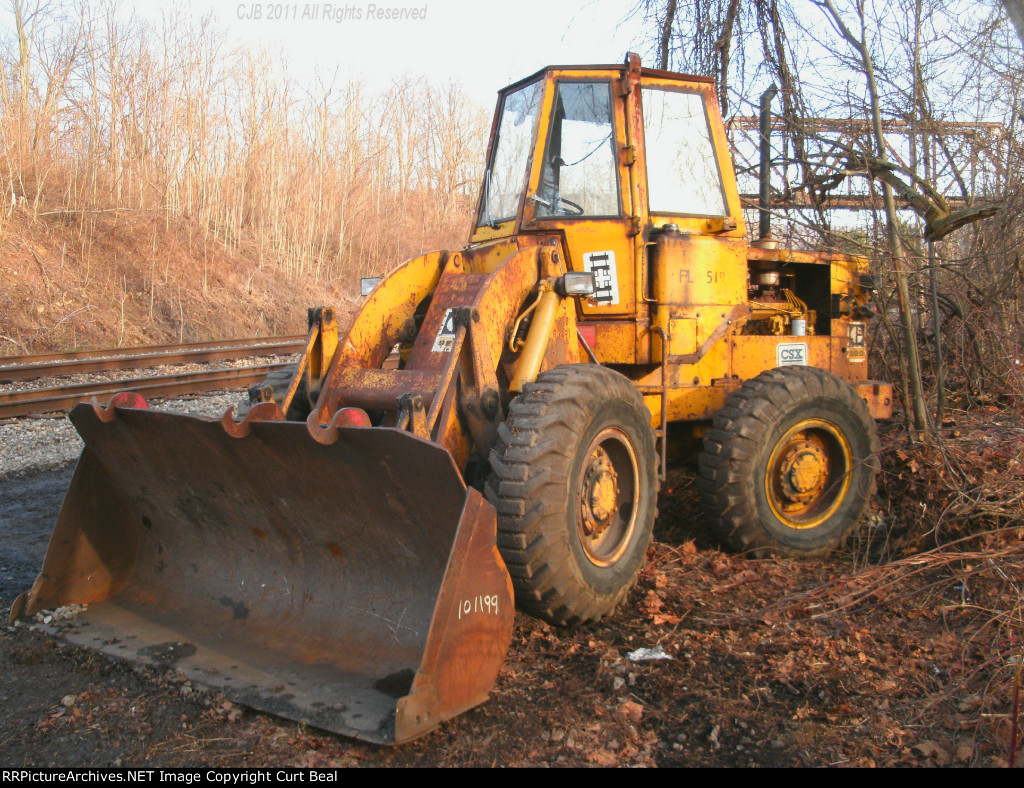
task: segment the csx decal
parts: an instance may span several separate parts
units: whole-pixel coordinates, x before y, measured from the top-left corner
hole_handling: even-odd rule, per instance
[[[780,343],[777,347],[777,366],[807,365],[808,353],[808,346],[804,343]]]

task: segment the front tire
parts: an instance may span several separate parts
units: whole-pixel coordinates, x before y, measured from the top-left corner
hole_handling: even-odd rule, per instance
[[[556,625],[573,625],[598,620],[618,607],[635,583],[650,542],[656,508],[657,480],[651,416],[634,384],[618,373],[595,364],[565,365],[540,374],[511,404],[509,418],[499,429],[498,440],[490,459],[492,471],[486,486],[487,496],[498,512],[498,545],[514,583],[517,603],[523,610]]]
[[[874,493],[878,462],[878,442],[875,424],[863,400],[850,385],[830,373],[817,368],[793,366],[769,370],[748,381],[728,398],[725,407],[716,414],[699,459],[702,505],[714,531],[732,549],[757,555],[810,556],[826,553],[842,545],[860,521]]]

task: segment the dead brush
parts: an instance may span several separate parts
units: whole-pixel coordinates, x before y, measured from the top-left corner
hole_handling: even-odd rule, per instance
[[[908,653],[926,653],[931,668],[913,681],[919,686],[912,703],[905,703],[901,725],[925,741],[953,739],[960,762],[974,762],[984,754],[1012,766],[1020,746],[1020,675],[1024,652],[1024,528],[1017,526],[972,534],[923,552],[908,555],[883,563],[868,564],[803,591],[789,594],[770,605],[729,619],[746,618],[774,621],[814,621],[828,626],[858,620],[870,628],[872,620],[906,619]],[[936,639],[915,637],[915,619],[941,620],[942,637]]]
[[[1021,362],[1009,348],[1018,347],[1017,334],[999,320],[976,310],[959,311],[949,329],[949,345],[962,353],[949,367],[947,383],[967,393],[956,400],[969,406],[969,410],[949,411],[927,443],[912,442],[905,431],[894,428],[884,431],[878,501],[883,511],[876,515],[876,528],[866,528],[852,556],[855,566],[891,562],[857,574],[880,594],[917,574],[925,575],[941,566],[958,577],[962,606],[974,612],[961,631],[964,653],[998,641],[1004,646],[972,669],[963,668],[959,685],[977,684],[983,674],[994,684],[1013,685],[1009,760],[1013,762],[1019,742],[1019,669],[1022,651],[1021,605],[1024,570],[1021,559],[1024,516],[1024,380]],[[831,600],[833,604],[854,608],[868,603],[872,590]],[[979,585],[989,588],[989,605],[982,605],[969,589]],[[942,584],[941,576],[911,591],[919,594]]]
[[[977,727],[991,726],[993,737],[1006,742],[1009,764],[1015,764],[1019,742],[1020,665],[1024,654],[1024,480],[1024,419],[1014,410],[990,407],[952,414],[932,444],[910,444],[902,434],[885,435],[879,500],[884,503],[887,529],[868,529],[863,551],[854,558],[866,563],[899,555],[898,559],[868,567],[830,589],[817,589],[819,609],[815,616],[833,615],[889,600],[933,595],[943,590],[959,593],[959,601],[938,605],[945,621],[953,614],[957,620],[953,628],[961,645],[959,661],[951,667],[945,696],[963,698],[956,706],[957,711],[975,713]],[[940,692],[921,711],[945,699]]]
[[[742,616],[772,620],[869,621],[876,615],[941,620],[945,636],[929,657],[936,675],[920,675],[920,692],[902,724],[913,727],[920,737],[945,738],[947,721],[956,720],[957,759],[974,761],[983,753],[1015,764],[1020,743],[1020,670],[1024,655],[1024,420],[1017,414],[992,408],[983,412],[955,414],[952,427],[931,445],[909,443],[902,431],[895,428],[883,434],[878,504],[870,521],[850,547],[851,570]],[[912,624],[908,624],[908,647],[920,647],[911,634]]]
[[[883,432],[878,504],[882,510],[878,515],[885,523],[886,548],[890,557],[909,554],[944,545],[966,536],[1024,523],[1024,418],[1012,411],[988,407],[977,411],[957,413],[947,420],[947,427],[935,435],[932,444],[911,443],[904,431],[893,429]]]

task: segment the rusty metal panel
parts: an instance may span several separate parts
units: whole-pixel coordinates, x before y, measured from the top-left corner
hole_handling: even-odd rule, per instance
[[[892,417],[893,411],[893,385],[885,382],[868,380],[852,383],[854,388],[868,406],[873,419],[887,419]]]
[[[747,279],[746,246],[741,240],[713,238],[691,235],[664,233],[658,236],[654,252],[657,268],[655,296],[658,303],[689,307],[708,305],[735,305],[747,302]]]
[[[862,321],[852,321],[845,319],[831,320],[831,329],[836,350],[831,361],[831,372],[850,382],[867,380],[868,376],[866,323]],[[851,330],[851,326],[859,326],[860,330]]]
[[[580,346],[577,333],[576,312],[576,298],[565,298],[560,305],[553,326],[550,339],[545,356],[543,369],[550,369],[564,364],[581,363],[587,361],[587,356]]]
[[[595,338],[592,347],[599,361],[605,364],[629,364],[636,363],[637,356],[636,349],[637,325],[632,321],[618,321],[602,320],[586,324],[593,327]]]
[[[390,369],[375,370],[352,367],[340,371],[335,381],[336,388],[346,405],[368,409],[381,410],[396,410],[396,399],[403,394],[416,393],[423,397],[424,403],[429,408],[441,379],[441,372],[436,370]]]
[[[447,450],[402,431],[378,428],[339,428],[337,442],[327,446],[311,440],[303,423],[253,422],[247,438],[230,438],[217,421],[159,412],[119,408],[110,423],[102,423],[93,407],[79,406],[71,417],[87,445],[61,513],[38,581],[18,606],[23,613],[62,604],[90,602],[73,641],[131,661],[171,666],[245,704],[326,729],[376,742],[392,743],[418,734],[486,697],[511,638],[512,606],[511,584],[495,548],[495,513],[476,491],[467,490]],[[396,718],[400,700],[416,694],[417,715]]]
[[[467,272],[477,274],[486,274],[493,273],[507,259],[518,250],[523,239],[515,236],[477,245],[466,249],[462,253]],[[534,239],[529,239],[530,243],[534,243]]]
[[[689,352],[696,355],[692,358],[669,348],[669,358],[665,359],[661,343],[652,343],[652,360],[666,360],[672,364],[698,362],[710,349],[706,344],[722,341],[738,318],[736,308],[747,303],[747,270],[743,240],[663,233],[658,238],[653,252],[656,268],[654,292],[658,307],[654,320],[666,333],[672,344],[679,345],[674,333],[682,329],[689,335],[691,322],[696,347]],[[725,375],[725,369],[719,369],[711,377]]]
[[[408,363],[409,368],[420,370],[440,370],[446,365],[451,350],[451,342],[456,332],[456,309],[473,303],[488,281],[488,276],[481,274],[465,274],[460,271],[446,272],[440,279],[412,350]]]

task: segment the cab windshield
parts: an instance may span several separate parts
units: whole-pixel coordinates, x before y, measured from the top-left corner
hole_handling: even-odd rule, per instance
[[[485,173],[483,196],[479,224],[483,226],[494,225],[515,217],[526,174],[526,166],[533,140],[533,133],[543,83],[537,81],[506,95],[502,105],[497,138],[493,149],[491,161]]]

